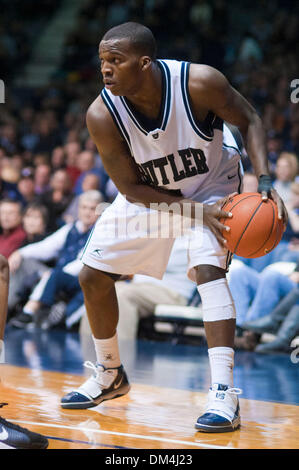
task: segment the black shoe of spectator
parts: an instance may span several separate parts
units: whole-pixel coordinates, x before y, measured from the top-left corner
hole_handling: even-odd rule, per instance
[[[23,312],[21,312],[10,320],[9,325],[18,328],[22,329],[31,330],[35,328],[35,324],[34,320],[33,315],[30,315]]]

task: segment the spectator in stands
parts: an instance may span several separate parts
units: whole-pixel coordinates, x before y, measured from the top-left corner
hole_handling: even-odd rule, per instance
[[[10,154],[17,152],[17,140],[16,125],[15,125],[11,123],[7,123],[1,128],[0,126],[0,146],[3,148]]]
[[[21,194],[18,189],[17,184],[12,182],[7,181],[3,178],[1,164],[0,166],[0,200],[3,199],[8,199],[18,201],[22,203],[23,205],[24,201],[23,198]],[[5,178],[5,173],[4,176]]]
[[[48,191],[50,188],[51,169],[50,165],[46,164],[41,164],[36,167],[34,175],[35,191],[36,195],[40,195]]]
[[[47,226],[48,218],[49,217],[47,208],[37,202],[30,202],[24,211],[23,220],[23,227],[26,234],[26,237],[22,244],[22,246],[42,240],[47,234],[46,230]]]
[[[33,150],[36,153],[51,152],[56,147],[62,144],[61,136],[60,136],[57,128],[55,129],[50,120],[49,117],[42,117],[38,124],[38,140]]]
[[[48,231],[53,232],[64,223],[62,219],[62,215],[63,213],[69,205],[73,198],[73,194],[72,194],[70,177],[65,169],[61,169],[55,171],[51,177],[50,184],[50,189],[41,195],[38,199],[41,204],[46,206],[49,212]]]
[[[18,182],[17,187],[19,191],[23,198],[25,206],[30,203],[34,201],[37,197],[35,190],[34,179],[32,174],[26,174],[26,172],[22,174]]]
[[[0,203],[0,253],[7,258],[17,249],[21,246],[26,237],[26,234],[22,226],[22,206],[20,202],[8,199],[3,199]]]
[[[64,149],[62,146],[58,146],[53,149],[51,156],[51,164],[52,170],[62,169],[65,168],[66,164],[66,157]]]
[[[116,290],[119,307],[118,337],[124,339],[136,339],[137,335],[139,319],[152,315],[157,304],[165,304],[186,306],[191,298],[196,288],[195,284],[189,280],[186,274],[187,267],[186,246],[186,238],[182,238],[176,239],[167,268],[162,280],[155,279],[148,276],[138,275],[134,275],[132,282],[122,281],[116,282]],[[91,332],[86,314],[84,314],[80,326],[80,332],[83,334],[91,334]],[[84,305],[80,312],[84,313]]]
[[[12,273],[15,273],[21,265],[22,260],[27,259],[34,260],[45,263],[55,259],[55,269],[59,270],[64,268],[70,263],[76,259],[83,249],[93,226],[98,216],[96,209],[101,200],[101,194],[97,191],[89,191],[82,194],[79,205],[79,209],[78,220],[71,224],[67,224],[46,238],[39,242],[30,244],[14,253],[9,259],[10,268]],[[40,307],[40,297],[47,282],[51,274],[51,269],[46,269],[31,295],[22,312],[17,315],[11,320],[11,324],[18,328],[31,328],[34,324],[34,315]]]
[[[271,174],[275,174],[275,170],[276,164],[280,154],[282,151],[283,147],[283,143],[282,134],[278,133],[273,130],[269,130],[267,136],[267,146],[268,158]]]
[[[12,269],[10,279],[8,304],[9,312],[13,313],[16,306],[27,295],[29,290],[34,282],[38,281],[44,271],[48,269],[44,264],[34,259],[22,259],[19,268],[15,272],[15,259],[18,258],[18,251],[15,251],[9,258],[9,263]],[[35,202],[29,204],[25,210],[23,218],[23,227],[26,236],[22,242],[20,248],[21,248],[29,244],[38,242],[44,239],[46,235],[46,230],[48,218],[48,213],[47,208]]]
[[[298,173],[298,160],[295,154],[287,152],[281,152],[276,164],[275,173],[276,177],[273,183],[273,186],[281,196],[285,203],[289,202],[291,191],[291,185],[294,181]]]
[[[85,150],[78,155],[77,163],[77,167],[78,167],[81,173],[76,182],[74,189],[75,194],[78,195],[82,193],[82,183],[86,175],[91,173],[96,174],[99,178],[100,181],[100,169],[95,166],[95,153],[91,151]],[[100,183],[101,185],[101,180]]]
[[[63,214],[62,217],[65,222],[68,223],[72,222],[78,218],[78,214],[79,202],[81,194],[74,197],[74,198]],[[94,190],[99,190],[100,183],[98,175],[91,173],[87,173],[84,178],[82,182],[82,194],[87,191]],[[101,203],[104,201],[104,197],[101,192],[102,199]]]
[[[246,330],[247,325],[269,315],[282,299],[286,297],[297,285],[299,278],[296,263],[279,263],[271,265],[259,273],[250,267],[239,261],[233,261],[230,271],[229,278],[229,284],[235,304],[237,315],[236,323],[239,331]],[[258,337],[246,335],[244,345],[249,349],[253,349],[256,345]]]
[[[290,195],[288,203],[286,205],[288,211],[289,217],[287,226],[281,241],[272,253],[272,261],[274,262],[278,261],[295,262],[299,261],[299,182],[293,182],[290,187]]]
[[[72,185],[73,188],[81,172],[77,165],[78,161],[79,154],[81,149],[79,142],[75,141],[71,142],[69,142],[64,145],[64,149],[66,157],[66,169],[71,179]]]
[[[256,346],[255,351],[261,353],[290,352],[290,346],[292,341],[299,333],[299,290],[298,286],[299,282],[299,273],[294,271],[292,278],[296,283],[296,286],[283,298],[270,314],[251,322],[245,323],[243,327],[245,331],[244,336],[245,342],[251,336],[256,335],[257,338],[264,333],[270,333],[277,336],[272,341],[262,344]]]

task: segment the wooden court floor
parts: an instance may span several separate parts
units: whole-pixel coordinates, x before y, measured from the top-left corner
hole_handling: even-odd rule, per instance
[[[1,366],[0,401],[9,403],[0,410],[1,416],[31,430],[46,435],[49,440],[49,449],[284,449],[299,449],[299,406],[245,399],[240,399],[242,427],[233,433],[213,434],[198,433],[194,428],[195,421],[204,409],[206,394],[198,392],[133,383],[131,390],[127,396],[109,401],[89,410],[65,410],[60,407],[60,399],[63,394],[82,383],[82,375],[28,368],[6,364]]]

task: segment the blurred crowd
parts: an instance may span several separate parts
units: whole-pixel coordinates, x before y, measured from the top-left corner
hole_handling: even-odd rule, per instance
[[[32,294],[32,290],[44,277],[44,271],[56,274],[50,283],[66,282],[70,293],[74,292],[63,274],[65,266],[75,261],[94,222],[91,218],[85,221],[82,206],[114,201],[117,190],[103,168],[100,156],[86,129],[85,112],[102,88],[97,50],[99,41],[106,30],[115,25],[128,20],[142,22],[151,28],[158,42],[159,57],[182,59],[208,64],[221,70],[235,87],[256,107],[263,120],[267,136],[267,149],[274,185],[285,201],[291,214],[290,222],[282,242],[273,256],[265,257],[255,265],[245,260],[238,260],[259,273],[272,263],[279,261],[299,263],[299,194],[298,171],[299,139],[299,105],[291,101],[291,81],[299,76],[297,57],[299,53],[299,5],[291,1],[275,0],[271,2],[261,0],[254,5],[248,0],[242,1],[242,7],[236,2],[193,0],[187,3],[182,0],[87,0],[83,2],[76,23],[65,41],[59,66],[47,85],[33,88],[19,85],[23,68],[28,61],[36,38],[42,34],[44,27],[61,4],[61,0],[41,0],[37,5],[35,1],[4,0],[5,14],[0,17],[0,78],[7,80],[5,104],[1,104],[0,125],[0,252],[10,259],[11,269],[15,274],[27,256],[40,262],[37,276],[30,272],[27,284],[22,286],[22,296],[15,296],[9,316],[14,318],[20,301],[22,313],[35,313],[40,307],[40,296]],[[256,182],[248,156],[243,148],[242,158],[248,190],[255,190]],[[43,250],[50,246],[58,232],[60,241],[55,249],[44,256]],[[30,245],[46,241],[45,245],[36,245],[37,257]],[[83,302],[80,298],[71,313],[75,313]],[[59,321],[62,317],[56,307],[53,316]],[[76,245],[76,250],[68,252],[70,240]],[[58,262],[67,250],[64,263]],[[46,294],[53,303],[55,296]],[[11,85],[17,77],[18,85]]]

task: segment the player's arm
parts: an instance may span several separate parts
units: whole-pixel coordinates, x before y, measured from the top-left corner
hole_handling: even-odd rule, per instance
[[[119,191],[131,202],[143,203],[148,207],[151,202],[165,202],[170,203],[182,199],[164,192],[162,193],[157,189],[149,186],[143,183],[140,172],[136,163],[131,155],[127,144],[116,127],[110,114],[105,106],[98,97],[97,101],[92,104],[87,113],[86,122],[91,137],[96,145],[102,160],[105,170],[116,186]]]
[[[256,174],[259,180],[259,191],[265,199],[268,195],[274,199],[278,206],[279,217],[287,221],[287,212],[283,203],[280,197],[272,187],[269,172],[266,145],[266,137],[262,122],[258,114],[251,104],[236,90],[231,86],[223,74],[217,70],[211,67],[203,65],[192,64],[190,67],[189,88],[193,110],[202,109],[207,111],[211,110],[218,116],[224,120],[238,127],[242,135],[244,143]]]
[[[117,129],[109,112],[100,97],[88,109],[86,121],[90,135],[96,145],[102,160],[105,170],[121,193],[126,196],[127,200],[134,203],[139,203],[143,204],[147,207],[154,203],[160,204],[165,203],[169,206],[174,203],[178,203],[181,208],[181,214],[183,214],[185,202],[191,204],[191,218],[196,219],[200,211],[196,210],[198,205],[202,205],[203,215],[203,223],[210,228],[221,243],[225,243],[224,239],[221,232],[225,226],[218,220],[223,217],[228,217],[228,213],[221,209],[223,202],[222,200],[213,205],[203,205],[197,202],[185,199],[181,196],[174,195],[162,188],[155,188],[148,185],[142,181],[138,167],[129,150],[127,144]],[[162,206],[158,210],[168,210]]]

